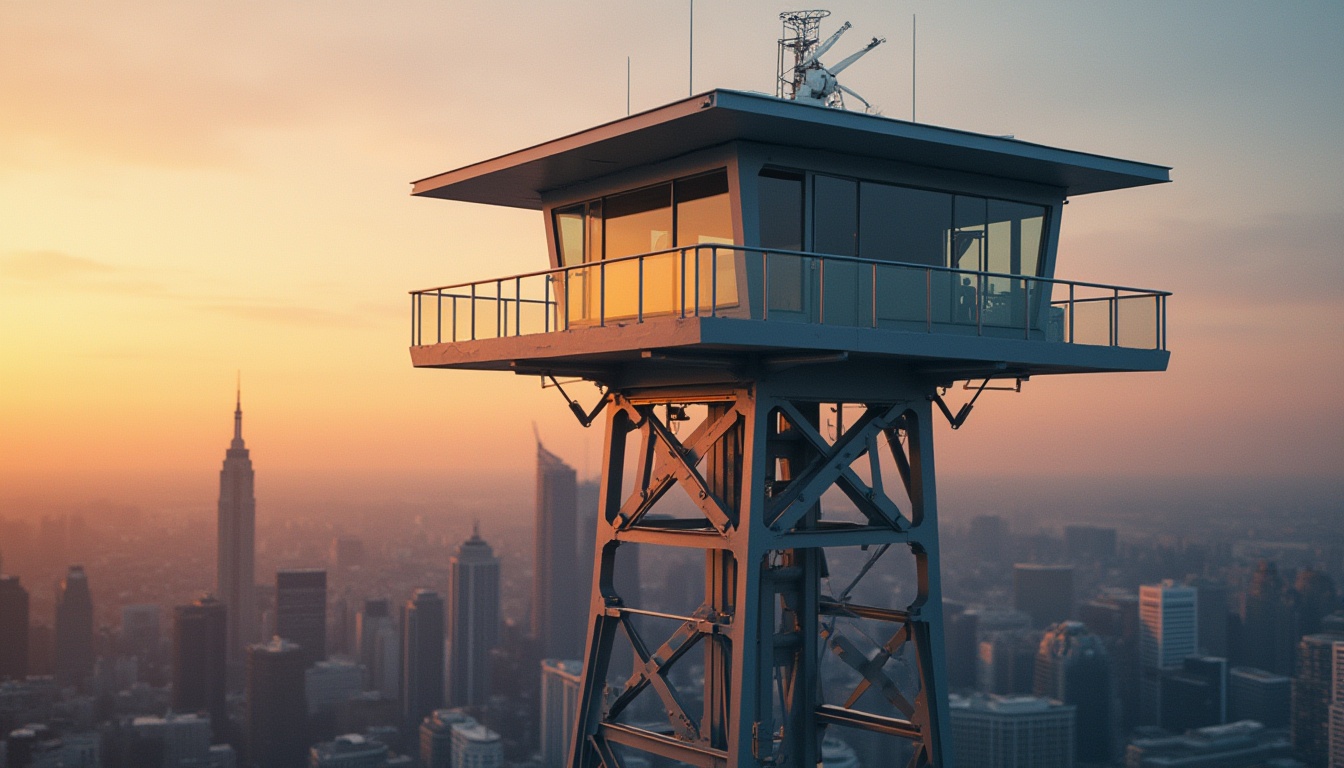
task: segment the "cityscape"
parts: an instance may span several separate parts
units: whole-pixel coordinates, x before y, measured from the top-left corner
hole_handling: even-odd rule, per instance
[[[0,4],[0,123],[0,483],[0,768],[1344,768],[1344,275],[1336,253],[1343,222],[1344,6],[1319,0],[1271,11],[1254,3],[926,4],[848,0],[824,11],[745,3],[439,3],[234,6],[137,0],[118,13],[46,4]]]

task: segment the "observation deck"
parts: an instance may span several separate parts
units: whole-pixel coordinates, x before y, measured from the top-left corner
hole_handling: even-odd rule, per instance
[[[581,376],[606,381],[620,379],[627,363],[679,365],[703,369],[852,361],[895,365],[952,379],[1022,377],[1040,374],[1164,370],[1168,361],[1165,311],[1168,292],[1100,284],[803,252],[765,250],[729,245],[698,245],[412,292],[411,358],[415,366]],[[754,290],[742,291],[737,275],[746,274]]]

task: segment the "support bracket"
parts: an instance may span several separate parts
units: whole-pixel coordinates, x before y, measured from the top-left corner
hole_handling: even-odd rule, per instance
[[[571,411],[582,426],[588,429],[610,400],[608,389],[603,388],[601,398],[591,411],[586,412],[580,404],[569,396],[553,375],[546,374],[543,378],[548,378],[566,401]]]

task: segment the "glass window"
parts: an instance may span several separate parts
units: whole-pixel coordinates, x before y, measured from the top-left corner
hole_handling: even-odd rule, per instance
[[[603,258],[610,259],[672,248],[672,228],[671,183],[604,198],[605,241]]]
[[[854,180],[818,175],[814,180],[813,212],[814,216],[814,252],[856,257],[858,244],[858,186]]]
[[[555,210],[555,233],[559,258],[561,266],[571,266],[584,261],[584,230],[585,226],[583,204]]]
[[[758,179],[760,244],[763,248],[796,251],[803,251],[804,222],[803,218],[804,186],[803,175],[768,169],[761,172]],[[771,254],[766,259],[766,278],[768,310],[800,312],[804,309],[804,278],[807,259],[793,255]]]
[[[733,224],[726,170],[679,180],[673,184],[676,209],[676,247],[733,244]],[[737,303],[736,251],[726,249],[700,248],[682,252],[687,260],[687,274],[699,274],[699,284],[687,285],[687,306],[698,306],[703,312],[716,302],[720,306]]]
[[[944,238],[951,227],[952,209],[952,196],[944,193],[863,181],[860,189],[859,256],[870,259],[939,266],[944,265]]]

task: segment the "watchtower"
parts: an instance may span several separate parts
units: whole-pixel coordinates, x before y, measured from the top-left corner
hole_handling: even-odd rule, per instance
[[[950,765],[932,434],[939,411],[959,426],[969,407],[954,415],[940,397],[947,386],[1050,374],[1164,370],[1166,293],[1055,278],[1061,214],[1067,197],[1168,181],[1168,168],[726,90],[717,90],[414,183],[415,195],[539,210],[543,216],[551,264],[534,272],[413,292],[411,361],[418,367],[484,369],[597,382],[602,392],[594,408],[569,400],[585,426],[604,410],[606,431],[595,568],[572,768],[619,767],[625,754],[644,752],[696,766],[816,766],[826,728],[856,729],[914,742],[912,765]],[[704,600],[691,612],[656,610],[627,602],[615,575],[623,545],[703,552]],[[910,583],[862,584],[905,547]],[[652,514],[658,502],[684,492],[689,514]],[[859,596],[890,596],[899,585],[909,598],[896,606]],[[635,715],[640,699],[653,699],[661,716]],[[841,552],[857,557],[857,565],[840,574]],[[619,657],[633,658],[633,670],[612,670]]]

